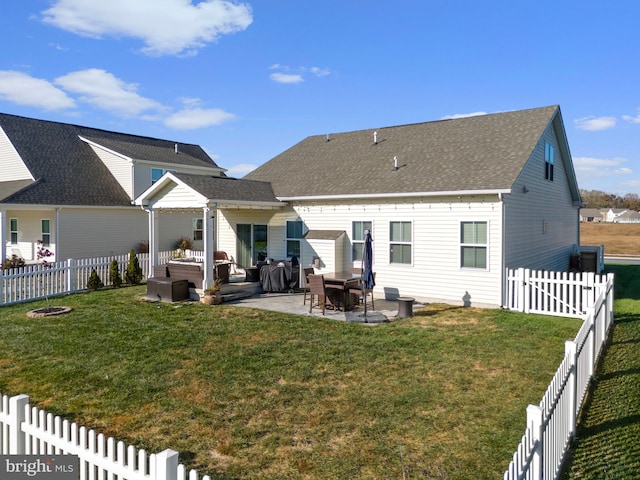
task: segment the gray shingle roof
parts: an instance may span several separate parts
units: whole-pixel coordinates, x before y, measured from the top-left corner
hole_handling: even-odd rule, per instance
[[[248,174],[243,178],[271,182],[276,195],[281,198],[312,196],[336,196],[490,190],[510,189],[530,157],[542,134],[559,110],[558,105],[533,109],[479,116],[333,134],[310,136]],[[397,157],[399,168],[394,170],[394,157]],[[377,131],[377,143],[373,142]]]
[[[262,202],[273,203],[280,203],[275,196],[270,183],[266,182],[238,179],[227,177],[221,177],[171,172],[174,176],[208,199],[229,202],[251,202],[258,203]]]
[[[131,204],[131,199],[87,143],[78,138],[83,137],[133,158],[173,163],[180,165],[217,166],[199,146],[179,144],[180,155],[175,155],[174,148],[176,142],[113,132],[69,124],[33,119],[0,113],[0,124],[36,181],[29,186],[12,192],[9,186],[0,189],[0,201],[4,203],[25,204],[114,206]]]

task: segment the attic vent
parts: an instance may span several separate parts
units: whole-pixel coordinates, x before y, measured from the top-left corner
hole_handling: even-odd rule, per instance
[[[175,153],[176,154],[178,154],[179,153],[178,148],[178,144],[176,143],[174,147]]]

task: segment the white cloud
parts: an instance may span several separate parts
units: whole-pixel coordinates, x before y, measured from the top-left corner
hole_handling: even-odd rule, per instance
[[[597,117],[593,116],[589,116],[574,120],[574,125],[575,123],[577,129],[587,131],[600,131],[610,129],[615,127],[616,123],[616,118],[607,116]]]
[[[487,115],[487,112],[480,111],[478,112],[467,113],[459,114],[448,115],[440,118],[442,119],[441,120],[453,119],[457,119],[471,117],[485,115]]]
[[[317,77],[324,77],[332,74],[331,70],[328,68],[312,67],[298,67],[293,69],[288,66],[275,63],[268,68],[271,70],[279,70],[279,72],[273,73],[270,75],[270,79],[278,83],[293,84],[304,82],[304,75],[309,73]],[[299,73],[293,73],[292,71],[297,72]]]
[[[573,157],[573,161],[577,176],[585,178],[618,176],[623,175],[628,175],[633,173],[632,169],[624,165],[629,161],[625,158],[615,157],[610,159],[606,159],[590,157]]]
[[[310,72],[319,77],[327,76],[331,74],[331,70],[327,68],[313,67],[311,67]]]
[[[35,78],[21,72],[13,71],[0,71],[0,99],[21,105],[41,108],[45,110],[57,110],[70,109],[75,107],[75,102],[63,91],[57,88],[47,80]]]
[[[110,73],[100,69],[89,69],[69,73],[55,79],[54,83],[69,92],[79,95],[79,100],[104,110],[109,111],[121,116],[130,117],[137,116],[147,111],[162,111],[167,109],[162,104],[137,94],[137,84],[126,83]]]
[[[233,177],[242,177],[257,168],[257,166],[252,164],[238,164],[231,167],[227,170],[226,174]]]
[[[232,114],[220,109],[188,108],[170,115],[164,120],[164,124],[169,127],[181,130],[186,130],[195,129],[218,125],[237,118]]]
[[[302,75],[296,74],[287,74],[279,72],[270,74],[270,78],[277,83],[292,84],[300,83],[304,81]]]
[[[166,55],[193,54],[208,43],[215,42],[220,36],[244,30],[253,22],[250,5],[223,0],[204,0],[193,4],[191,0],[111,0],[107,1],[67,0],[56,0],[50,8],[42,12],[44,22],[79,35],[95,38],[112,37],[128,37],[141,39],[145,45],[142,51],[150,55]]]
[[[636,116],[624,115],[621,117],[625,120],[634,123],[640,123],[640,109],[638,109],[638,113],[639,112]]]

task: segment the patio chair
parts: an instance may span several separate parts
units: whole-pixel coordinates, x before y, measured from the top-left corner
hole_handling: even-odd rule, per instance
[[[308,277],[309,281],[310,305],[309,313],[311,313],[313,308],[321,308],[323,316],[325,313],[325,309],[328,307],[333,308],[333,306],[328,303],[327,290],[325,286],[323,275],[310,274]],[[314,305],[314,297],[317,297],[316,303]]]
[[[357,288],[353,288],[349,289],[349,294],[354,294],[358,296],[358,304],[361,300],[366,302],[366,296],[369,295],[371,296],[371,302],[372,310],[375,310],[374,298],[373,293],[373,288],[370,289],[366,288],[363,290],[361,282]],[[373,272],[374,281],[377,273]]]
[[[303,270],[304,282],[303,292],[304,290],[304,297],[303,304],[306,304],[307,294],[309,291],[309,275],[313,275],[315,273],[314,268],[309,267],[311,268],[304,268]]]

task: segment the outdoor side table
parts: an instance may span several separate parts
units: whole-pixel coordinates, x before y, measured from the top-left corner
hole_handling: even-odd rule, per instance
[[[406,318],[413,317],[413,309],[412,309],[415,299],[410,297],[397,297],[398,305],[398,311],[397,318]]]

